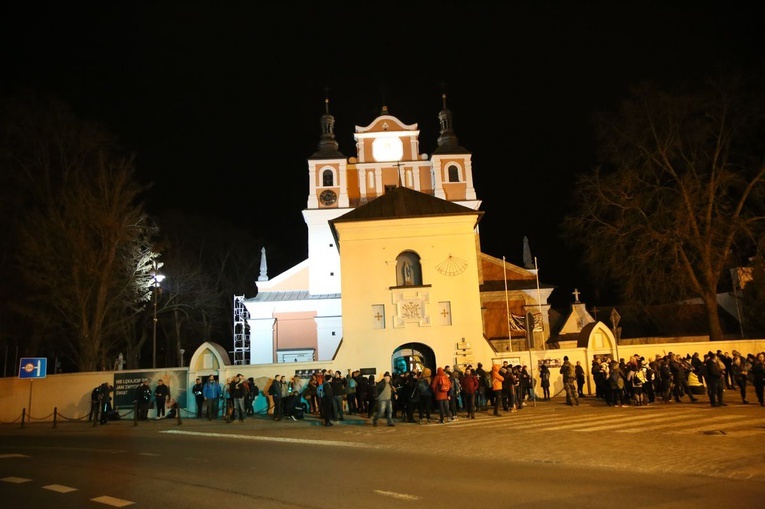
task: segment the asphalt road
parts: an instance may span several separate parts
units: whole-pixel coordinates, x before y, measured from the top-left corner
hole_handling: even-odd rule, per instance
[[[372,426],[366,419],[351,416],[327,429],[314,416],[295,422],[258,416],[230,424],[193,419],[135,422],[121,421],[95,426],[81,422],[33,424],[20,428],[18,424],[0,426],[0,500],[9,506],[72,508],[91,507],[209,507],[308,508],[343,507],[376,508],[490,505],[494,507],[604,507],[729,507],[733,496],[737,505],[760,507],[765,489],[765,455],[761,452],[765,430],[765,407],[730,403],[727,407],[713,408],[701,402],[612,409],[588,398],[578,407],[568,407],[559,399],[495,417],[483,412],[474,420],[461,418],[453,423],[420,425],[396,422],[396,427]]]

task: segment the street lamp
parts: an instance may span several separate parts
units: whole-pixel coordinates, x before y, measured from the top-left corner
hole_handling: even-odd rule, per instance
[[[154,262],[154,267],[150,273],[152,278],[153,294],[153,354],[152,367],[156,369],[156,347],[157,325],[157,296],[160,283],[164,280],[165,276],[158,272],[156,262]]]

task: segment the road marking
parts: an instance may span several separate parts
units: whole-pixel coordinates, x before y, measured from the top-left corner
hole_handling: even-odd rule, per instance
[[[385,496],[402,500],[406,500],[415,501],[420,499],[420,497],[401,493],[379,490],[374,490],[374,493]]]
[[[77,489],[75,488],[70,487],[57,484],[53,484],[51,485],[43,486],[43,489],[45,489],[56,492],[61,493],[68,493],[73,491],[77,491]]]
[[[347,447],[372,448],[376,448],[378,446],[352,442],[329,441],[323,440],[298,439],[290,438],[268,437],[218,433],[193,432],[176,430],[166,430],[159,433],[190,435],[189,436],[215,437],[224,438],[231,438],[247,440],[304,444],[323,445]]]
[[[0,454],[0,459],[15,458],[25,458],[29,457],[28,455],[18,454]]]
[[[135,502],[130,501],[108,496],[102,496],[95,498],[91,499],[91,501],[108,505],[115,507],[124,507],[130,505],[134,505]]]
[[[155,453],[139,453],[139,455],[150,456],[159,456],[159,454]]]
[[[674,430],[668,431],[668,433],[677,434],[683,434],[695,432],[703,432],[712,429],[718,429],[725,426],[732,427],[739,427],[751,425],[762,424],[762,418],[752,419],[742,419],[738,417],[740,420],[717,425],[719,424],[716,423],[679,430]],[[718,416],[713,420],[717,421],[721,420],[726,416]]]
[[[16,477],[7,477],[0,479],[0,481],[2,481],[10,483],[19,484],[31,481],[31,479],[22,478]]]

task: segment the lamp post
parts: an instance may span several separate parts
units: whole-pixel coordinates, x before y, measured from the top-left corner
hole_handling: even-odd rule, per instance
[[[165,276],[161,274],[157,271],[157,266],[155,261],[151,274],[153,282],[153,350],[152,367],[156,369],[156,347],[157,325],[157,302],[158,290],[161,282],[164,280]]]

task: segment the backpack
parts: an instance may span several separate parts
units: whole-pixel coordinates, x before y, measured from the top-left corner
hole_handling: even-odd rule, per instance
[[[619,380],[619,371],[616,369],[611,370],[611,371],[609,376],[610,380],[615,382]]]
[[[462,387],[461,389],[461,384],[458,378],[456,377],[452,379],[452,387],[454,395],[458,395],[461,393]]]
[[[100,391],[100,386],[98,386],[94,388],[91,394],[91,400],[94,401],[98,400],[99,399]]]
[[[442,375],[439,379],[438,386],[438,390],[444,392],[448,392],[451,386],[447,377]]]
[[[490,373],[488,373],[483,376],[483,381],[487,389],[492,390],[492,378]]]
[[[432,394],[430,387],[430,386],[425,379],[420,379],[418,382],[419,390],[421,395],[426,396],[431,396]]]

